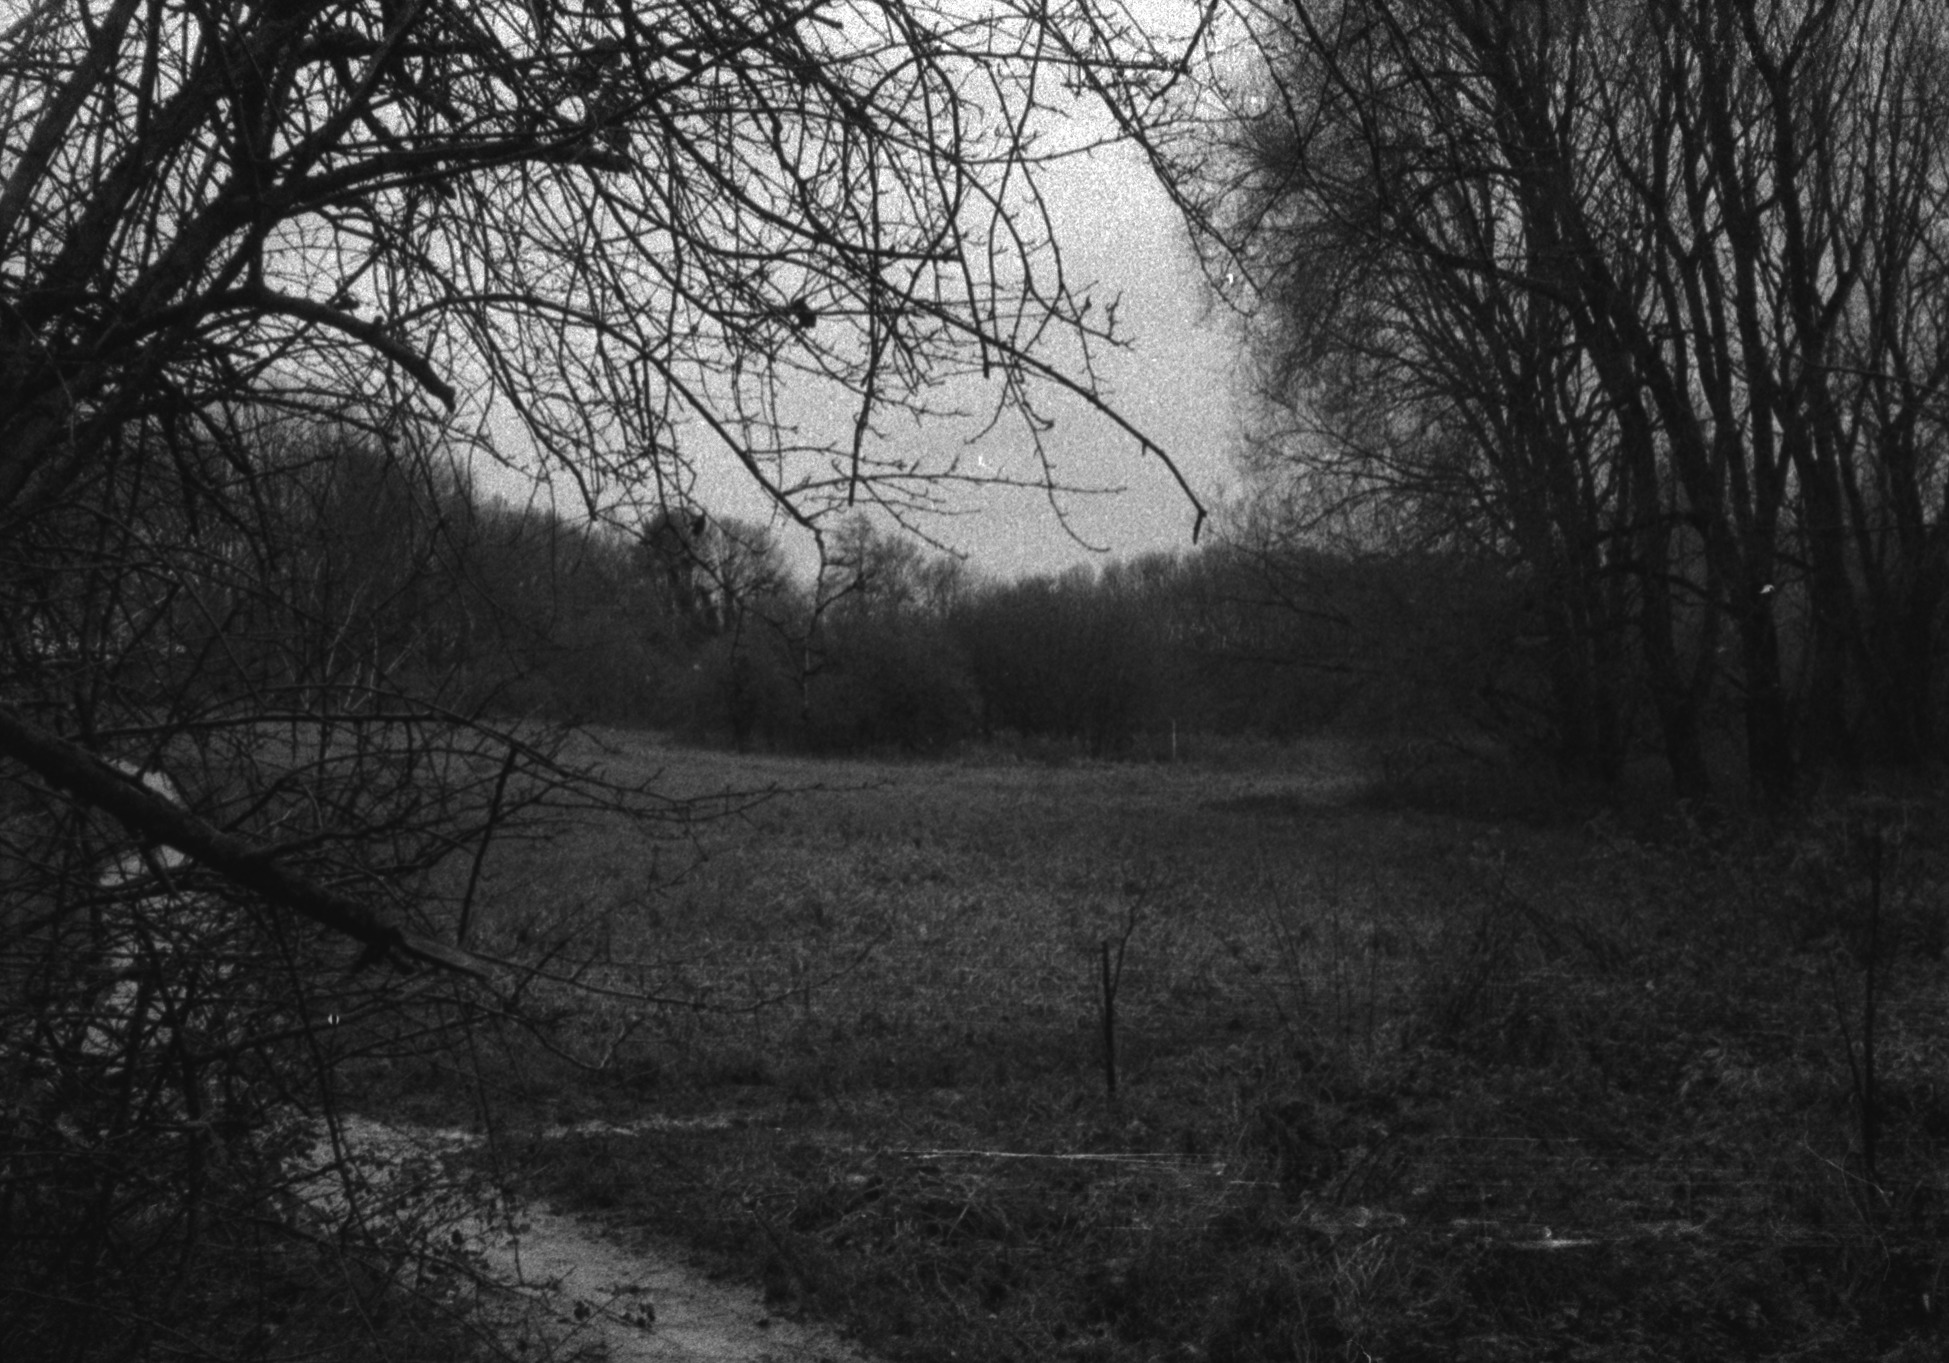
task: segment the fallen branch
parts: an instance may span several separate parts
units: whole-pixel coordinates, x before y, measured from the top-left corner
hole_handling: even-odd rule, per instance
[[[277,863],[269,849],[217,827],[133,779],[81,745],[41,728],[5,705],[0,705],[0,755],[16,760],[53,785],[112,816],[141,838],[170,847],[263,899],[364,944],[359,966],[389,958],[430,965],[484,979],[490,978],[485,963],[468,953],[411,933],[387,921],[367,905],[321,885]]]

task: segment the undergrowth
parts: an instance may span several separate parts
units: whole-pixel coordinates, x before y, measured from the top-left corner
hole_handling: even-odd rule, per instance
[[[857,770],[857,784],[766,808],[699,841],[682,875],[642,879],[646,849],[584,843],[577,865],[608,857],[599,911],[549,930],[605,934],[610,972],[654,999],[564,1007],[552,1052],[513,1036],[489,1067],[510,1124],[533,1137],[531,1178],[546,1193],[631,1232],[677,1239],[762,1284],[774,1309],[827,1317],[896,1360],[1753,1359],[1920,1360],[1943,1352],[1943,1142],[1948,1139],[1940,834],[1925,809],[1859,803],[1785,827],[1624,831],[1606,816],[1567,827],[1486,824],[1423,811],[1345,807],[1261,774],[1253,791],[1195,772]],[[1105,1086],[1098,965],[1103,942],[1128,933],[1117,1007],[1118,1091]],[[533,863],[501,879],[504,906],[547,873]],[[398,1074],[373,1091],[427,1088],[427,1076]]]

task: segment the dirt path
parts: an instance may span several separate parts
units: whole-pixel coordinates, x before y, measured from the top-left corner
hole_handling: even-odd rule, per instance
[[[770,1315],[754,1290],[705,1278],[668,1248],[644,1252],[624,1247],[577,1220],[544,1208],[533,1208],[522,1219],[526,1229],[510,1242],[488,1249],[487,1264],[499,1279],[525,1292],[545,1308],[571,1352],[592,1343],[613,1363],[785,1363],[790,1360],[825,1363],[865,1363],[862,1355],[830,1333]]]
[[[872,1363],[867,1357],[829,1331],[772,1315],[756,1290],[711,1278],[687,1264],[677,1246],[630,1247],[619,1243],[598,1228],[541,1203],[525,1203],[512,1218],[456,1208],[444,1221],[512,1304],[505,1324],[510,1337],[551,1346],[555,1357],[605,1359],[613,1363]],[[354,1117],[344,1123],[347,1145],[369,1184],[381,1190],[402,1169],[438,1162],[473,1139],[457,1133],[394,1126]]]

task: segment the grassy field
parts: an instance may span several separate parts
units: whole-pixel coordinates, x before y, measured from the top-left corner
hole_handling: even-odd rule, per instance
[[[1943,1142],[1949,1139],[1949,1018],[1941,983],[1945,923],[1936,829],[1919,807],[1864,802],[1767,831],[1599,813],[1552,789],[1430,777],[1380,786],[1355,748],[1321,743],[1219,764],[1111,765],[818,763],[688,752],[618,735],[604,760],[675,794],[750,791],[733,814],[650,835],[592,822],[490,866],[485,942],[552,961],[522,998],[536,1024],[490,1034],[480,1052],[505,1155],[520,1160],[527,1185],[632,1235],[674,1236],[763,1285],[777,1309],[828,1317],[892,1360],[1934,1359],[1943,1356]],[[453,1116],[469,1090],[440,1071],[403,1069],[374,1084],[373,1097],[408,1115]],[[1107,971],[1115,1062],[1105,1065]]]

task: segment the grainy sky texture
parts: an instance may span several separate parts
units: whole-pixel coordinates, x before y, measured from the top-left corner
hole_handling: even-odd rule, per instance
[[[1104,305],[1117,299],[1117,328],[1130,347],[1098,355],[1098,372],[1111,405],[1170,455],[1206,506],[1213,510],[1232,484],[1232,457],[1238,433],[1236,329],[1228,312],[1211,304],[1177,212],[1136,150],[1115,144],[1040,171],[1069,281]],[[1051,394],[1044,410],[1057,421],[1045,441],[1065,483],[1120,491],[1061,497],[1062,517],[1042,491],[1001,487],[955,489],[952,514],[929,519],[926,531],[988,575],[1010,577],[1153,551],[1190,548],[1195,513],[1168,470],[1121,430],[1081,403]],[[889,437],[929,451],[943,464],[959,452],[965,469],[1033,477],[1032,443],[1018,421],[1006,420],[984,435],[980,419],[913,426],[889,415],[883,421]],[[714,513],[768,520],[763,498],[729,467],[700,481],[699,494]],[[1067,141],[1086,142],[1089,131],[1070,129]]]
[[[1070,281],[1088,285],[1099,300],[1119,299],[1117,318],[1130,349],[1101,357],[1099,369],[1110,404],[1169,454],[1205,505],[1213,511],[1233,485],[1232,458],[1239,435],[1238,334],[1231,314],[1210,303],[1180,219],[1139,152],[1126,145],[1113,145],[1045,169],[1041,177]],[[982,571],[1001,576],[1056,570],[1113,556],[1189,547],[1195,514],[1166,468],[1143,454],[1128,435],[1079,405],[1055,410],[1059,423],[1047,441],[1069,483],[1122,488],[1113,495],[1065,498],[1061,518],[1038,493],[994,488],[967,499],[969,515],[940,521],[936,534]],[[1201,6],[1188,0],[1127,0],[1129,10],[1152,34],[1187,35],[1198,22]],[[1030,463],[1027,437],[1018,426],[1003,426],[986,436],[973,452],[991,464]],[[1095,112],[1078,119],[1055,138],[1064,145],[1083,145],[1112,133],[1108,117]],[[942,431],[935,438],[952,441],[969,433]]]
[[[1238,338],[1233,318],[1208,296],[1178,213],[1137,150],[1114,142],[1109,118],[1079,101],[1068,119],[1050,114],[1042,150],[1104,144],[1037,170],[1072,293],[1090,295],[1099,309],[1116,302],[1116,329],[1128,348],[1098,351],[1095,365],[1103,395],[1112,407],[1170,456],[1205,506],[1214,511],[1230,489],[1238,428]],[[940,488],[948,514],[927,518],[922,529],[985,574],[1007,578],[1152,551],[1190,548],[1196,513],[1168,469],[1124,430],[1049,384],[1036,390],[1037,407],[1056,424],[1043,438],[1058,477],[1067,486],[1105,489],[1096,495],[1062,494],[1055,507],[1041,489],[955,484]],[[890,410],[875,414],[889,453],[921,455],[927,468],[957,467],[972,477],[1037,478],[1032,437],[1013,415],[982,433],[997,394],[972,379],[956,387],[951,399],[976,415],[918,425]],[[730,459],[699,459],[694,497],[712,514],[774,525],[801,572],[814,566],[809,538],[778,518],[761,491]],[[1130,0],[1130,8],[1156,33],[1189,31],[1197,9],[1185,0]],[[807,390],[805,409],[791,418],[834,435],[850,432],[854,410]],[[482,478],[488,490],[519,502],[528,491],[497,471]],[[1058,351],[1045,356],[1079,377],[1074,355]],[[509,421],[500,431],[506,448],[524,443]]]
[[[1051,171],[1047,182],[1068,272],[1093,284],[1097,298],[1120,298],[1117,316],[1131,349],[1106,355],[1100,365],[1113,406],[1169,453],[1209,508],[1228,488],[1238,420],[1234,404],[1237,340],[1228,314],[1210,306],[1177,213],[1134,149],[1114,146]],[[1065,498],[1068,519],[1081,538],[1118,556],[1189,546],[1194,513],[1164,466],[1141,453],[1129,436],[1076,405],[1048,439],[1063,472],[1071,482],[1123,487],[1115,496]],[[998,576],[1049,570],[1099,558],[1069,535],[1042,495],[995,489],[981,496],[978,514],[943,524],[942,539],[968,554],[973,564]],[[1002,427],[974,448],[989,463],[1028,462],[1026,439],[1018,428]]]

